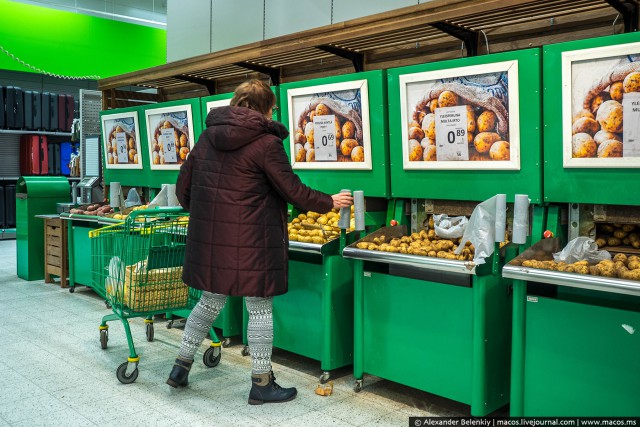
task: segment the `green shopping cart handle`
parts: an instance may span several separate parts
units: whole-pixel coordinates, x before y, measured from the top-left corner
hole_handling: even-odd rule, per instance
[[[189,213],[181,207],[156,207],[145,209],[135,210],[129,213],[126,219],[126,222],[134,222],[136,217],[144,215],[150,216],[155,216],[161,214],[170,214],[175,215],[184,214],[186,217]]]

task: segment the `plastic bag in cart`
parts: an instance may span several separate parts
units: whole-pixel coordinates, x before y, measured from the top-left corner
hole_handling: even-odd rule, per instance
[[[553,254],[554,261],[558,262],[573,263],[585,260],[591,263],[597,263],[604,260],[610,260],[611,256],[609,252],[605,250],[599,250],[598,247],[593,240],[588,237],[581,236],[572,240],[559,252]]]
[[[473,211],[465,230],[459,245],[455,252],[456,256],[460,254],[464,248],[467,241],[471,242],[475,249],[473,262],[478,265],[485,264],[485,258],[490,256],[494,253],[495,239],[495,225],[497,201],[498,196],[495,196],[477,205]]]
[[[105,290],[107,294],[113,296],[117,295],[121,295],[123,291],[123,286],[125,275],[125,263],[117,256],[113,256],[110,260],[108,267],[108,275],[105,280]]]
[[[463,236],[464,232],[469,221],[465,216],[449,217],[445,214],[433,215],[435,232],[437,236],[447,239],[459,238]]]

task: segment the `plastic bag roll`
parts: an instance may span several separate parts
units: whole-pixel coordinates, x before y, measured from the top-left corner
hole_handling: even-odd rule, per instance
[[[109,185],[109,196],[110,206],[113,208],[118,208],[122,206],[122,190],[120,182],[111,182]]]
[[[518,244],[522,244],[526,243],[526,238],[528,234],[529,222],[529,199],[527,195],[515,195],[513,230],[513,243]]]
[[[506,223],[506,194],[498,194],[496,197],[496,207],[495,230],[495,241],[498,243],[503,242],[505,237]]]
[[[179,202],[176,195],[176,185],[174,184],[166,184],[167,188],[167,202],[169,207],[179,206]]]
[[[77,204],[78,202],[78,187],[76,182],[73,182],[72,185],[72,197],[71,201],[73,204]]]
[[[350,207],[340,208],[340,217],[338,223],[338,227],[341,229],[348,229],[350,224],[350,216],[351,212]],[[344,193],[351,193],[351,190],[347,189],[343,189],[339,192]]]
[[[365,231],[365,213],[366,209],[365,204],[364,195],[363,191],[353,191],[354,203],[355,230],[361,231]]]

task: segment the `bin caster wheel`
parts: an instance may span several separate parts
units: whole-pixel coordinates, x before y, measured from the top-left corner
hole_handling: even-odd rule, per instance
[[[70,294],[71,293],[74,293],[75,291],[75,286],[71,286],[69,289]]]
[[[227,348],[231,343],[231,338],[227,337],[221,341],[221,344],[223,348]]]
[[[154,327],[152,323],[147,323],[146,326],[146,337],[148,342],[152,342],[154,338]]]
[[[354,386],[354,390],[357,394],[358,393],[362,390],[363,386],[363,381],[361,378],[360,380],[356,380]]]
[[[137,364],[134,370],[129,374],[127,374],[127,368],[130,362],[125,362],[117,368],[116,373],[117,378],[120,382],[124,384],[128,384],[132,383],[137,379],[138,375],[138,371]]]
[[[249,348],[248,346],[244,346],[242,350],[241,351],[241,355],[244,356],[248,356],[250,353]]]
[[[166,328],[169,329],[171,329],[173,326],[173,322],[175,321],[171,320],[168,320],[170,321],[166,324]]]
[[[324,384],[329,380],[330,376],[330,372],[325,371],[320,375],[319,380],[321,384]]]
[[[203,363],[208,367],[214,367],[218,365],[221,359],[221,351],[219,346],[214,346],[216,347],[211,347],[206,350],[203,356]]]
[[[100,342],[102,350],[107,348],[108,336],[108,331],[106,330],[100,330]]]

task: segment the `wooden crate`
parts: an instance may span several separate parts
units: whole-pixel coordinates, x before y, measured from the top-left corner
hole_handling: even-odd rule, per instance
[[[56,276],[60,277],[60,286],[64,288],[68,287],[68,261],[67,232],[67,222],[57,218],[45,218],[45,240],[44,244],[45,258],[45,283],[55,283],[52,276]]]

